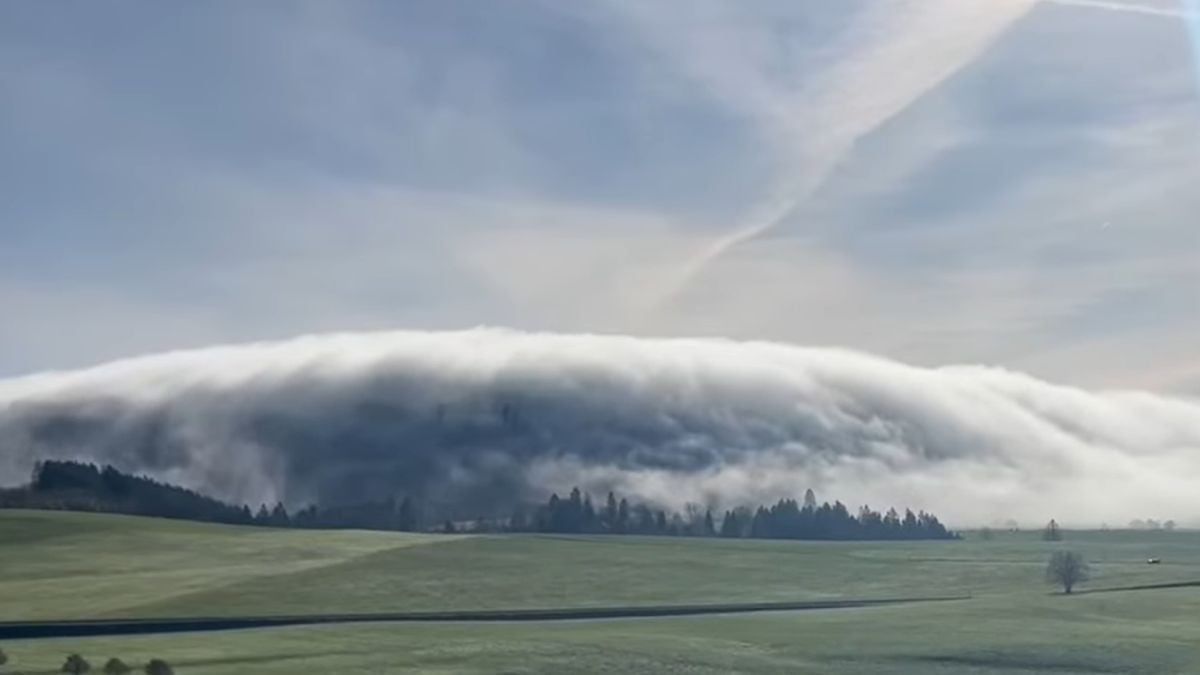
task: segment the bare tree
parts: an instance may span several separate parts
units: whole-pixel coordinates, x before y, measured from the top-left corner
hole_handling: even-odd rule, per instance
[[[1051,519],[1044,529],[1042,534],[1042,538],[1047,541],[1059,541],[1063,539],[1062,534],[1057,522],[1053,519]]]
[[[1070,594],[1074,586],[1089,579],[1089,567],[1081,554],[1073,551],[1056,551],[1050,557],[1046,571],[1047,582],[1061,586],[1065,594]]]

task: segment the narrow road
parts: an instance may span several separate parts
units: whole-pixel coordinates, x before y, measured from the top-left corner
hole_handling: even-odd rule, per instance
[[[845,609],[902,604],[964,600],[970,596],[946,596],[940,597],[747,603],[727,604],[506,610],[482,610],[345,614],[328,614],[240,617],[208,617],[0,622],[0,640],[126,635],[229,630],[269,627],[376,622],[539,622],[691,616],[764,612]]]
[[[1122,592],[1195,587],[1200,587],[1200,580],[1185,581],[1166,582],[1115,587],[1076,590],[1075,594],[1088,594]]]

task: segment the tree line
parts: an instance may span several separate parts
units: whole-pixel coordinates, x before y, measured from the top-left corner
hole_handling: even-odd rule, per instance
[[[743,506],[720,513],[689,503],[681,513],[644,502],[632,502],[611,492],[599,507],[576,486],[565,498],[553,493],[544,504],[519,506],[507,516],[431,524],[418,503],[408,496],[334,506],[310,505],[291,513],[282,503],[260,505],[255,512],[245,505],[234,505],[181,487],[89,463],[53,460],[37,463],[28,486],[0,491],[0,508],[32,508],[108,512],[232,524],[325,529],[347,528],[404,531],[495,531],[594,534],[632,534],[742,538],[835,540],[884,540],[949,539],[958,537],[931,514],[906,510],[902,516],[894,508],[882,513],[863,506],[854,515],[839,501],[818,504],[812,490],[807,491],[802,502],[784,498],[771,505]]]
[[[423,529],[419,513],[412,500],[394,498],[357,504],[327,507],[309,506],[292,513],[280,502],[270,506],[262,503],[255,512],[246,505],[235,505],[174,485],[122,472],[111,466],[99,467],[91,463],[50,460],[36,463],[29,485],[0,491],[0,508],[30,508],[60,510],[104,512],[230,524],[331,529],[344,528],[413,531]]]
[[[521,532],[597,534],[647,534],[671,536],[715,536],[733,538],[828,540],[909,540],[958,538],[957,534],[949,530],[932,514],[907,510],[902,517],[893,507],[883,514],[864,505],[854,515],[839,501],[818,504],[811,489],[807,491],[802,504],[793,499],[781,499],[774,504],[726,510],[719,518],[710,510],[691,503],[682,513],[654,507],[646,503],[633,503],[610,492],[602,506],[595,506],[590,496],[575,487],[565,499],[553,493],[546,503],[530,511],[520,507],[513,513],[504,529]]]

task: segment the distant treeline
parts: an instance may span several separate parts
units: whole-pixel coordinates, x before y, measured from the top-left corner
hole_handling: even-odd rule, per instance
[[[247,506],[230,504],[171,484],[124,473],[112,467],[69,461],[38,462],[28,486],[0,491],[0,508],[31,508],[107,512],[234,524],[308,528],[349,528],[404,531],[443,530],[601,534],[635,534],[829,540],[901,540],[957,538],[931,514],[906,511],[902,518],[893,508],[883,515],[864,506],[853,516],[841,502],[818,504],[812,490],[806,492],[803,505],[792,499],[783,499],[771,506],[742,507],[724,512],[718,520],[709,509],[690,504],[681,514],[644,503],[635,504],[610,492],[603,506],[597,508],[588,496],[575,487],[565,499],[553,494],[545,504],[531,508],[519,507],[509,516],[468,521],[445,521],[433,528],[424,521],[419,505],[407,497],[337,506],[309,506],[290,514],[281,503],[252,510]]]
[[[645,503],[632,504],[610,492],[603,507],[595,507],[590,497],[576,488],[564,499],[555,494],[531,513],[519,508],[508,521],[508,530],[515,531],[602,534],[649,534],[675,536],[716,536],[733,538],[797,539],[808,540],[905,540],[958,538],[931,514],[906,510],[902,517],[894,508],[883,514],[864,506],[854,516],[841,502],[817,504],[813,490],[806,491],[803,505],[792,499],[782,499],[770,506],[744,507],[725,511],[718,522],[711,510],[690,504],[683,513],[656,509]]]
[[[410,500],[386,500],[355,505],[324,508],[309,506],[291,515],[281,502],[271,506],[263,504],[255,512],[245,505],[233,505],[178,486],[124,473],[110,466],[98,467],[93,464],[69,461],[47,461],[36,464],[29,485],[0,491],[0,508],[28,508],[119,513],[220,523],[280,527],[349,528],[392,530],[421,530],[418,515]]]

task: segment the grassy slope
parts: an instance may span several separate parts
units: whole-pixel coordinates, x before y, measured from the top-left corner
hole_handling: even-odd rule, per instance
[[[386,550],[306,571],[251,580],[138,607],[137,615],[235,615],[256,612],[304,613],[317,607],[329,612],[523,608],[613,605],[740,602],[829,598],[875,598],[935,595],[1044,592],[1041,579],[1050,544],[1024,539],[977,544],[962,542],[892,543],[818,543],[637,538],[559,538],[522,536],[468,538],[435,546]],[[1166,551],[1137,539],[1124,542],[1069,542],[1096,562],[1098,580],[1111,585],[1200,578],[1200,570],[1182,563],[1200,564],[1200,542]],[[1149,549],[1169,562],[1156,568],[1144,564]]]
[[[138,614],[138,605],[169,603],[171,598],[189,596],[264,576],[297,574],[310,569],[332,566],[382,550],[394,550],[418,544],[451,541],[442,537],[364,532],[315,532],[222,526],[171,520],[63,512],[0,511],[0,620],[82,618],[119,614]]]
[[[1062,545],[1037,541],[1032,534],[998,536],[997,540],[907,544],[833,544],[637,538],[447,537],[375,533],[277,531],[105,516],[0,511],[0,616],[14,618],[120,615],[215,614],[675,603],[816,597],[879,597],[972,592],[976,599],[949,604],[750,616],[526,625],[357,625],[160,636],[35,641],[2,645],[23,672],[53,671],[66,652],[80,650],[100,661],[112,654],[135,660],[162,655],[186,667],[185,674],[285,673],[297,668],[330,673],[421,672],[884,672],[1200,672],[1200,588],[1058,597],[1047,595],[1040,579],[1047,552],[1059,545],[1085,552],[1096,570],[1095,587],[1200,579],[1200,533],[1071,533]],[[1163,565],[1145,565],[1149,556],[1163,557]]]
[[[1054,545],[1038,541],[1032,534],[1008,535],[989,542],[832,543],[628,537],[623,538],[524,536],[462,537],[356,532],[319,532],[214,526],[180,522],[84,514],[0,512],[0,568],[14,571],[0,580],[0,619],[321,613],[455,609],[484,609],[736,602],[830,598],[874,598],[956,594],[1039,593],[1044,560]],[[1200,578],[1200,535],[1094,533],[1074,536],[1065,544],[1084,551],[1096,566],[1099,584],[1114,585]],[[1164,558],[1163,566],[1144,565],[1149,554]]]

